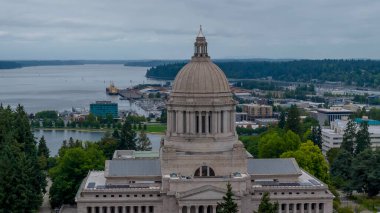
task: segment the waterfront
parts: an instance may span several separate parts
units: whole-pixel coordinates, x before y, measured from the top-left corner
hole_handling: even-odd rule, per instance
[[[91,141],[98,141],[103,137],[104,133],[105,132],[88,131],[66,130],[35,130],[33,133],[36,138],[37,142],[42,136],[43,135],[45,137],[47,145],[50,151],[50,156],[55,156],[57,153],[63,142],[63,140],[67,140],[67,142],[71,136],[74,140]],[[158,150],[160,146],[160,141],[162,136],[164,135],[156,134],[150,134],[148,133],[147,135],[151,141],[153,150]]]
[[[89,104],[98,100],[109,100],[119,103],[119,110],[133,110],[141,114],[147,114],[144,110],[127,100],[119,100],[119,96],[107,96],[105,90],[112,80],[118,88],[124,88],[143,83],[161,83],[165,81],[152,80],[145,78],[147,67],[135,67],[123,66],[122,64],[110,65],[88,64],[90,65],[45,66],[27,67],[16,69],[4,69],[0,70],[0,103],[14,107],[19,104],[23,105],[28,113],[33,113],[44,110],[56,110],[60,111],[69,110],[73,107],[78,108],[89,108]]]

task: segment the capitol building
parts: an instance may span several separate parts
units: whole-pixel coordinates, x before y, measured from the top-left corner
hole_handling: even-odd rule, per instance
[[[105,171],[91,171],[83,181],[76,196],[77,211],[81,213],[217,213],[217,202],[222,202],[222,198],[227,191],[226,187],[227,183],[231,184],[235,200],[241,213],[251,213],[257,210],[264,192],[270,192],[271,202],[279,202],[279,213],[332,213],[332,202],[334,197],[328,189],[327,185],[301,169],[293,158],[285,159],[255,159],[244,147],[235,130],[235,107],[236,103],[233,99],[228,80],[222,70],[212,62],[208,54],[207,43],[201,29],[194,44],[194,54],[189,63],[185,65],[177,75],[174,82],[172,92],[167,102],[167,131],[159,151],[148,151],[116,150],[112,159],[105,162]]]

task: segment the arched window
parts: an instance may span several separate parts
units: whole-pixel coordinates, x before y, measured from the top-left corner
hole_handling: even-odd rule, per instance
[[[215,176],[215,172],[214,171],[211,167],[207,166],[203,166],[199,167],[196,171],[195,170],[194,177],[208,177]]]

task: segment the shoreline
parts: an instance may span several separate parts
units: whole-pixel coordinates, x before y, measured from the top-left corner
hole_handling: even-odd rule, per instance
[[[101,132],[106,133],[104,132],[110,131],[112,133],[114,129],[96,129],[78,128],[32,128],[32,131],[40,131],[38,130],[47,131],[66,131],[64,130],[71,131],[88,132]],[[165,132],[153,132],[145,131],[145,133],[161,135],[165,135]],[[137,131],[135,132],[139,132],[141,131]]]

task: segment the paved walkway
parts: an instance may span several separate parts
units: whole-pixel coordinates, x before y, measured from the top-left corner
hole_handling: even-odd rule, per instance
[[[51,186],[52,183],[50,179],[48,178],[47,177],[47,182],[46,191],[47,191],[44,195],[43,197],[43,201],[42,205],[39,210],[40,213],[49,213],[53,212],[51,210],[49,199],[49,190]]]

